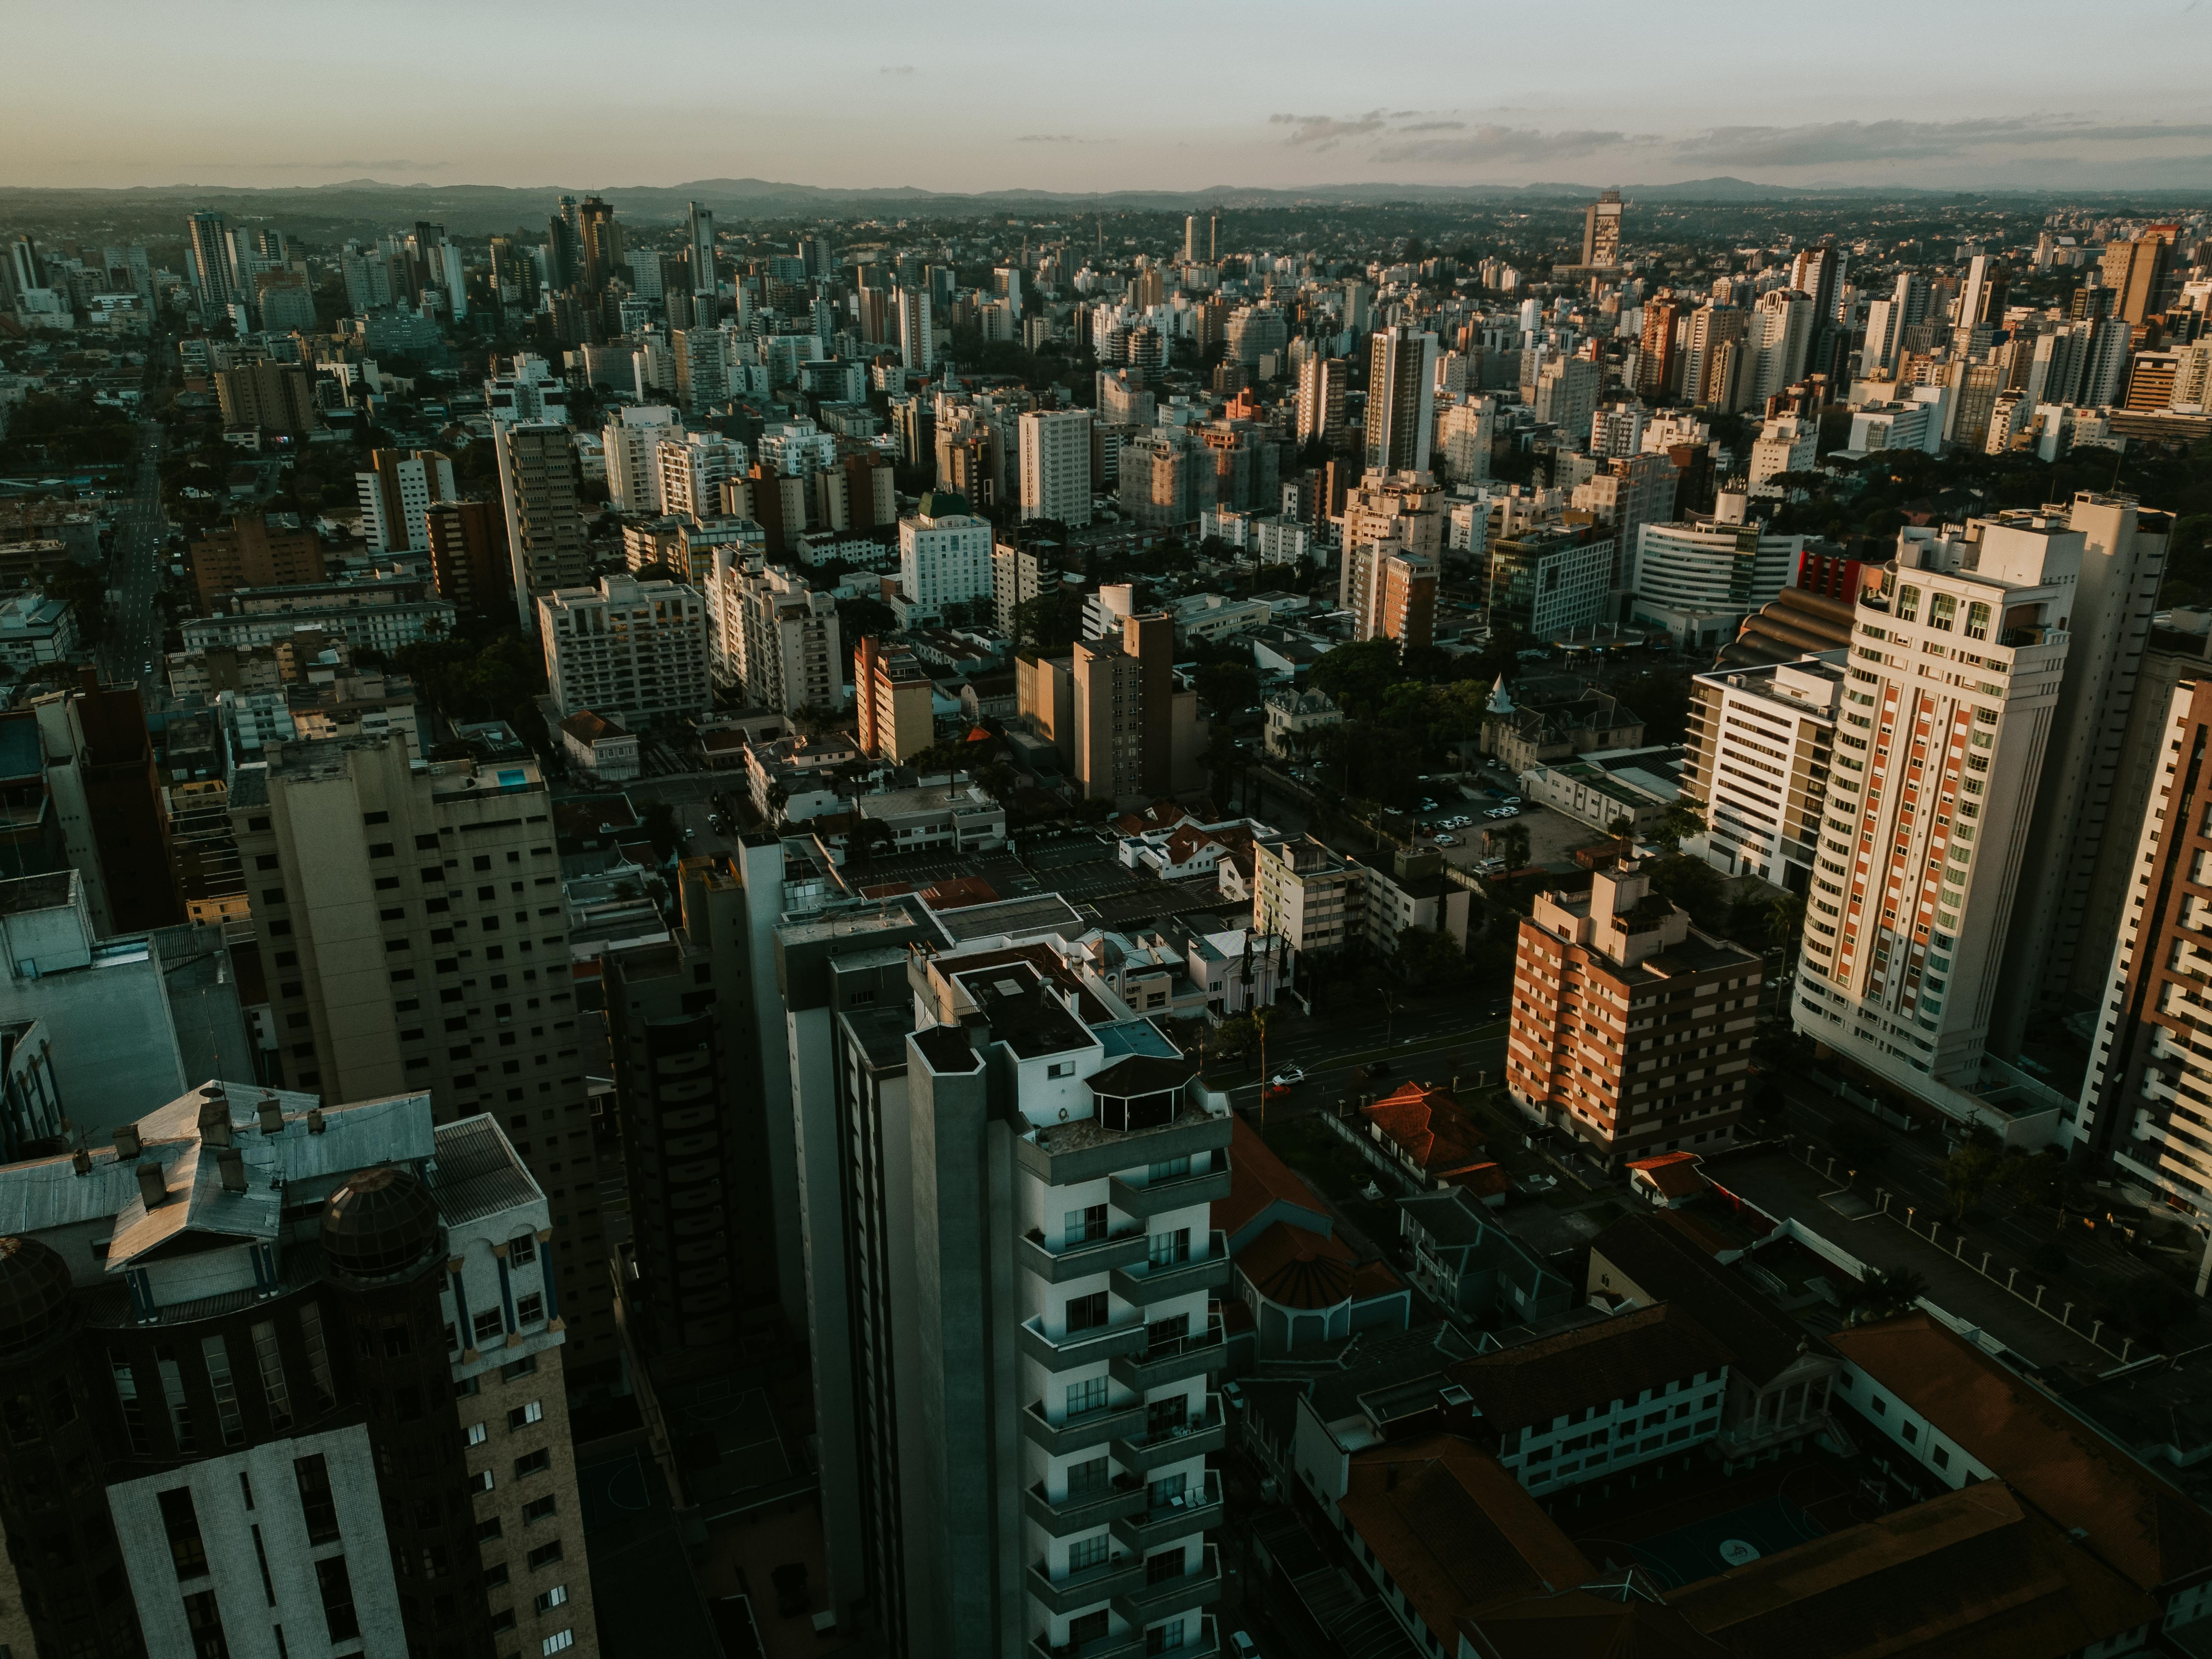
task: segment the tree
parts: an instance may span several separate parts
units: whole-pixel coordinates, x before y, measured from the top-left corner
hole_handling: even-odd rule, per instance
[[[895,838],[889,826],[880,819],[863,817],[848,835],[847,843],[848,862],[863,869],[870,867],[893,845]]]
[[[1255,668],[1246,662],[1211,663],[1198,669],[1194,677],[1198,695],[1215,714],[1224,717],[1237,713],[1255,702],[1259,694],[1258,675]]]
[[[1208,1046],[1215,1061],[1233,1065],[1255,1056],[1260,1045],[1261,1030],[1253,1016],[1249,1014],[1225,1019],[1213,1030]]]
[[[1396,642],[1383,638],[1336,646],[1316,661],[1308,677],[1310,686],[1325,693],[1349,714],[1365,717],[1378,707],[1387,690],[1402,678]]]
[[[1468,977],[1468,968],[1466,953],[1459,940],[1445,931],[1407,927],[1399,933],[1395,963],[1411,984],[1424,988],[1440,988],[1461,983]]]
[[[1910,1311],[1928,1290],[1924,1277],[1910,1268],[1899,1267],[1876,1270],[1860,1281],[1849,1294],[1850,1323],[1858,1323],[1893,1317]]]
[[[1652,890],[1688,912],[1699,927],[1709,928],[1716,926],[1724,906],[1725,888],[1719,872],[1699,860],[1677,854],[1655,860],[1649,869]]]
[[[1485,830],[1486,843],[1492,851],[1494,855],[1504,861],[1509,872],[1520,870],[1528,865],[1531,850],[1528,831],[1519,823],[1508,823],[1504,827]]]
[[[1066,651],[1080,637],[1084,598],[1074,590],[1060,584],[1017,605],[1012,616],[1012,636],[1017,646],[1033,649],[1042,655],[1053,656]]]
[[[2001,1159],[1999,1146],[1986,1130],[1965,1141],[1945,1159],[1941,1168],[1954,1226],[1962,1224],[1968,1212],[1981,1197],[1996,1175]]]
[[[1668,805],[1657,824],[1655,838],[1670,851],[1678,850],[1680,840],[1704,834],[1706,827],[1703,816],[1693,808],[1679,803]]]
[[[673,807],[666,801],[654,800],[647,803],[641,815],[641,820],[647,837],[658,856],[664,860],[674,855],[681,839]]]

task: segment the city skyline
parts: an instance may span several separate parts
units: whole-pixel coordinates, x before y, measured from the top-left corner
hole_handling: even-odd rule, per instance
[[[502,10],[392,7],[387,28],[349,42],[347,78],[380,89],[374,100],[333,99],[328,76],[285,46],[287,21],[261,0],[228,7],[234,27],[209,32],[149,6],[125,5],[131,27],[88,41],[69,12],[22,17],[12,26],[26,58],[48,66],[0,115],[0,184],[38,187],[267,186],[355,180],[619,189],[729,174],[845,189],[954,191],[1340,187],[1356,183],[1509,185],[1575,180],[1648,186],[1726,174],[1784,187],[2150,188],[2190,182],[2212,157],[2212,127],[2185,98],[2142,85],[2136,44],[2154,31],[2178,88],[2212,48],[2212,14],[2189,3],[2121,6],[2136,27],[2079,30],[2075,15],[2044,3],[2010,9],[2008,41],[1990,43],[1980,13],[1869,7],[1835,40],[1784,27],[1732,41],[1725,121],[1683,103],[1684,76],[1711,76],[1710,31],[1690,23],[1662,33],[1620,5],[1599,8],[1596,50],[1567,61],[1544,20],[1413,4],[1395,15],[1401,36],[1441,50],[1377,52],[1368,71],[1306,44],[1339,21],[1318,6],[1291,6],[1258,35],[1249,19],[1139,9],[1129,17],[1139,40],[1149,14],[1175,31],[1174,71],[1119,87],[1110,105],[1070,97],[1093,44],[1077,20],[975,5],[967,27],[937,39],[890,35],[879,48],[806,16],[747,19],[731,52],[659,52],[660,38],[714,39],[722,15],[678,5],[669,35],[629,42],[594,39],[595,14],[570,4],[534,9],[524,31]],[[613,119],[569,131],[520,123],[472,66],[497,63],[503,86],[559,85],[568,50],[587,39]],[[1917,92],[1893,86],[1896,48],[1906,40],[1923,62],[1977,60],[1987,72],[1948,90],[1937,119]],[[240,72],[257,75],[258,97],[204,119],[177,89]],[[822,120],[816,76],[781,70],[833,52],[857,94],[835,120]],[[649,81],[654,108],[688,111],[682,122],[637,120]],[[66,117],[90,96],[105,109],[95,129]],[[1829,93],[1807,93],[1801,71],[1817,55]],[[1205,66],[1233,61],[1251,72],[1223,82]],[[2063,38],[2063,52],[2037,53],[2027,43]]]

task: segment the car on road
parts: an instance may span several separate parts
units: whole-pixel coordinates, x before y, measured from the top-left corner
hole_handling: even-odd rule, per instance
[[[1302,1067],[1294,1066],[1285,1069],[1270,1079],[1271,1086],[1279,1088],[1286,1088],[1304,1081],[1306,1075]]]
[[[1519,808],[1512,806],[1501,806],[1487,810],[1483,816],[1494,820],[1513,817],[1520,815]]]
[[[1440,847],[1455,847],[1458,843],[1456,837],[1448,833],[1436,835],[1433,838],[1434,844]]]
[[[1230,1636],[1230,1649],[1234,1659],[1258,1659],[1259,1650],[1256,1644],[1248,1632],[1238,1629]]]
[[[1392,1068],[1387,1060],[1376,1060],[1360,1067],[1359,1075],[1362,1079],[1374,1079],[1388,1076]]]

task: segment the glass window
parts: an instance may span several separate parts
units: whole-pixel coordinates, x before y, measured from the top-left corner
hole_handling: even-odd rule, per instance
[[[1895,614],[1900,621],[1917,621],[1922,591],[1916,586],[1904,586],[1898,588]]]
[[[1937,591],[1929,596],[1928,623],[1929,626],[1948,631],[1953,627],[1957,603],[1954,595]]]
[[[1079,1573],[1103,1564],[1109,1559],[1110,1541],[1108,1534],[1102,1533],[1072,1542],[1068,1548],[1068,1566],[1071,1574]]]
[[[330,1641],[333,1644],[353,1639],[360,1635],[360,1626],[354,1606],[345,1557],[339,1555],[316,1561],[315,1567]]]
[[[1108,1402],[1108,1378],[1102,1376],[1066,1385],[1065,1398],[1066,1414],[1071,1417],[1103,1407]]]
[[[312,1546],[337,1541],[340,1534],[326,1461],[320,1454],[295,1460],[295,1479]]]
[[[195,1506],[190,1488],[181,1486],[160,1492],[158,1501],[178,1579],[184,1580],[204,1575],[209,1571],[207,1556],[197,1518]]]
[[[1984,641],[1988,637],[1991,612],[1990,605],[1983,602],[1969,602],[1964,631],[1967,638]]]
[[[1103,1291],[1079,1297],[1070,1297],[1066,1305],[1066,1328],[1071,1334],[1103,1327],[1108,1320],[1108,1293]]]
[[[202,1340],[204,1359],[216,1406],[219,1429],[225,1445],[242,1444],[246,1436],[234,1382],[230,1368],[225,1340],[220,1336],[208,1336]]]
[[[1188,1261],[1190,1257],[1190,1231],[1188,1227],[1152,1236],[1148,1242],[1148,1263],[1154,1267],[1165,1267]]]

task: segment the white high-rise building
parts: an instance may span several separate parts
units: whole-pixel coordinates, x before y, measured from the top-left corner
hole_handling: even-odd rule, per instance
[[[370,470],[355,474],[367,544],[373,551],[427,551],[429,545],[426,514],[431,502],[457,498],[450,458],[438,452],[372,451]]]
[[[602,432],[610,504],[620,513],[657,514],[664,511],[657,451],[663,440],[681,440],[684,433],[681,414],[667,404],[617,406]]]
[[[1753,310],[1747,343],[1748,360],[1742,401],[1755,413],[1764,412],[1765,400],[1802,379],[1817,320],[1811,296],[1794,289],[1777,289],[1760,296]]]
[[[1021,518],[1053,520],[1076,528],[1089,525],[1091,517],[1091,416],[1088,410],[1026,411],[1018,417],[1019,506]]]
[[[1496,404],[1489,398],[1474,398],[1448,404],[1438,422],[1438,450],[1440,470],[1444,482],[1455,484],[1480,482],[1490,478]]]
[[[1437,336],[1399,325],[1376,331],[1370,343],[1370,367],[1364,428],[1366,470],[1388,471],[1429,471],[1434,447],[1434,384],[1437,349]]]
[[[989,521],[974,514],[964,497],[936,490],[921,496],[916,514],[901,519],[899,529],[901,587],[908,600],[933,611],[947,605],[990,600],[994,596],[993,538]]]
[[[710,667],[717,683],[738,689],[750,704],[792,714],[811,708],[825,713],[842,707],[843,662],[835,599],[785,568],[768,565],[759,555],[734,556],[727,549],[716,549],[706,592]]]
[[[2101,842],[2118,754],[2165,538],[2136,534],[2134,505],[2083,495],[2067,514],[2010,513],[1944,533],[1911,532],[1858,604],[1792,1014],[1796,1027],[1852,1064],[1958,1118],[2006,1127],[1978,1097],[1993,1080],[2033,1096],[2039,1085],[1992,1058],[1991,1048],[2010,1053],[2045,985],[2064,982],[2081,945],[2088,872]]]
[[[704,714],[712,708],[705,604],[698,590],[665,580],[640,582],[625,574],[604,576],[596,587],[559,588],[538,599],[539,627],[550,695],[563,718],[586,710],[632,726],[652,721],[684,719]]]
[[[1601,458],[1629,457],[1641,453],[1648,412],[1640,402],[1632,401],[1602,407],[1593,415],[1590,430],[1590,454]]]
[[[927,374],[933,370],[936,364],[931,301],[927,289],[918,287],[901,287],[895,294],[897,345],[904,368],[910,371]]]
[[[721,486],[728,481],[745,477],[750,463],[746,445],[710,431],[691,431],[662,438],[656,448],[659,511],[683,515],[698,522],[722,516]]]

